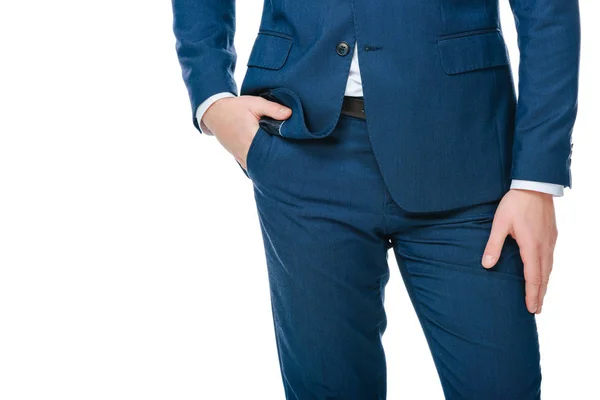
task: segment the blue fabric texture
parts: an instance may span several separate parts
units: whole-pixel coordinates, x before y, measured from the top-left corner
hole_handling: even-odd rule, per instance
[[[384,181],[369,138],[367,121],[342,115],[333,131],[325,137],[315,140],[288,138],[270,132],[267,125],[261,125],[251,145],[247,158],[248,176],[252,181],[265,250],[276,341],[286,400],[385,400],[387,378],[396,380],[411,379],[406,376],[388,376],[382,339],[387,323],[384,301],[385,288],[389,278],[388,250],[392,249],[436,366],[445,398],[452,400],[535,400],[541,397],[541,373],[539,345],[535,315],[526,309],[524,271],[516,240],[508,237],[497,265],[488,271],[480,264],[498,201],[486,202],[443,212],[408,212],[397,205]]]
[[[511,179],[545,182],[571,187],[571,140],[577,109],[580,32],[578,0],[510,0],[518,32],[520,54],[518,100],[499,18],[497,0],[412,0],[389,2],[366,0],[265,0],[260,24],[239,94],[252,96],[270,89],[281,103],[293,108],[293,115],[282,127],[281,134],[300,139],[324,138],[332,132],[339,116],[355,42],[360,43],[358,47],[368,129],[374,152],[391,195],[404,209],[417,212],[448,210],[500,198],[509,188]],[[215,93],[226,91],[239,93],[234,77],[237,54],[234,47],[235,17],[235,0],[172,0],[178,55],[191,102],[193,123],[198,128],[194,113],[200,103]],[[343,41],[348,43],[350,52],[344,56],[336,53],[336,45]]]
[[[524,271],[517,242],[509,235],[497,265],[487,271],[480,263],[499,201],[508,190],[512,179],[544,182],[571,187],[572,132],[577,112],[580,35],[578,0],[509,0],[517,28],[520,57],[517,89],[498,13],[498,0],[410,0],[396,1],[358,0],[266,0],[239,94],[261,96],[292,108],[292,116],[284,122],[262,117],[248,152],[246,176],[252,182],[265,250],[276,341],[286,400],[382,400],[386,398],[387,368],[381,339],[386,329],[384,294],[389,275],[388,251],[393,253],[435,363],[446,400],[540,400],[542,378],[536,317],[526,309]],[[195,112],[201,102],[218,92],[238,93],[235,78],[235,0],[173,0],[176,47],[192,108],[193,123],[198,128]],[[359,54],[366,120],[340,114],[355,43]],[[347,42],[349,53],[337,52],[340,42]]]

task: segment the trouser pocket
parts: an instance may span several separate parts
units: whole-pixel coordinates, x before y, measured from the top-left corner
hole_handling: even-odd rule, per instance
[[[253,180],[255,179],[262,169],[266,161],[267,161],[270,148],[271,138],[272,140],[271,134],[264,130],[262,123],[259,126],[252,140],[247,153],[246,162],[246,176]]]

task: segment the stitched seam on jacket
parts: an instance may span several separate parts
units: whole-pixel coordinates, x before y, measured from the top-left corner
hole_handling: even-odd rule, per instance
[[[448,40],[465,37],[481,34],[486,34],[496,32],[500,32],[500,30],[497,26],[493,28],[488,28],[473,30],[466,31],[447,34],[438,35],[437,40],[438,42]]]

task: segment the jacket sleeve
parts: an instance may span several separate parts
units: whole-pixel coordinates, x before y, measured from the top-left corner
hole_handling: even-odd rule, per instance
[[[183,79],[187,88],[192,108],[192,121],[197,130],[202,133],[196,117],[198,106],[211,96],[220,92],[229,92],[237,94],[237,86],[234,76],[235,67],[237,56],[234,45],[235,23],[235,0],[172,0],[173,16],[173,29],[176,40],[176,50],[179,62],[181,66]]]
[[[512,179],[553,183],[571,187],[571,138],[577,112],[578,81],[580,52],[580,21],[578,0],[509,0],[516,25],[520,57],[518,91],[512,165]]]

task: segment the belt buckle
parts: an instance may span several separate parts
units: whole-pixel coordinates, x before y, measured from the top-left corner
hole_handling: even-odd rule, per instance
[[[349,115],[358,118],[362,119],[366,119],[363,97],[344,96],[344,100],[342,106],[342,114]]]

